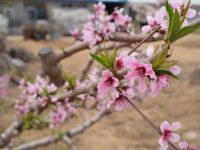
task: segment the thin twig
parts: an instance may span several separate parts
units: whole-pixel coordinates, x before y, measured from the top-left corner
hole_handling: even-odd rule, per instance
[[[141,115],[143,119],[149,123],[155,130],[159,135],[163,135],[162,134],[159,128],[149,119],[145,116],[145,114],[141,111],[140,110],[133,102],[128,99],[127,100],[132,107]],[[175,150],[179,150],[180,149],[176,147],[173,143],[169,142],[169,143]]]
[[[82,82],[85,78],[87,74],[92,66],[93,62],[94,64],[94,59],[90,57],[84,66],[84,67],[79,78],[79,82],[80,80]]]
[[[153,36],[161,27],[160,26],[157,28],[149,35],[137,44],[135,48],[129,52],[129,55],[135,51],[145,42]]]

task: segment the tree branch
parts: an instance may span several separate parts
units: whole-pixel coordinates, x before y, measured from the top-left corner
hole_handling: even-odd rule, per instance
[[[26,144],[19,145],[18,147],[11,149],[14,150],[29,150],[44,146],[49,145],[47,144],[55,143],[59,140],[63,139],[66,140],[66,136],[68,138],[70,138],[77,135],[82,133],[87,129],[103,118],[104,116],[109,114],[109,111],[102,111],[98,113],[89,120],[86,121],[82,124],[66,132],[64,136],[63,138],[59,138],[57,136],[53,135],[48,136],[40,139],[25,143]],[[8,150],[10,149],[6,148],[2,150]]]
[[[161,131],[160,130],[151,120],[147,118],[145,114],[130,100],[128,98],[127,100],[132,107],[141,115],[144,120],[148,122],[151,127],[160,135],[162,135]],[[179,150],[180,149],[176,147],[173,143],[169,142],[169,143],[175,150]]]
[[[21,122],[19,120],[15,120],[4,132],[0,134],[0,148],[3,147],[10,142],[10,140],[14,134],[16,134],[21,126]]]
[[[63,137],[63,141],[69,145],[71,149],[72,150],[77,150],[77,149],[74,143],[68,136],[64,135]]]
[[[93,62],[94,64],[94,59],[90,57],[84,66],[83,70],[81,72],[79,79],[80,82],[82,82],[85,78],[87,74],[92,66]]]
[[[152,36],[161,28],[159,25],[159,27],[155,29],[152,33],[139,42],[134,49],[129,52],[129,55],[138,49],[142,44],[150,39],[152,39]]]

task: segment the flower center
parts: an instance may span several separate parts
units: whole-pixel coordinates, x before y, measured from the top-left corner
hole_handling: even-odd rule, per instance
[[[139,73],[139,74],[143,75],[141,74],[145,74],[146,71],[144,67],[138,67],[137,70]]]
[[[168,130],[165,130],[164,133],[164,138],[163,136],[164,140],[169,140],[169,139],[171,136],[172,131]]]
[[[120,96],[115,99],[115,103],[116,103],[120,104],[125,102],[125,97],[122,95],[118,95]]]
[[[119,59],[118,59],[116,63],[116,70],[121,70],[124,66],[123,61]]]
[[[112,77],[109,77],[105,82],[105,83],[107,86],[111,86],[112,85],[114,81],[113,81]]]

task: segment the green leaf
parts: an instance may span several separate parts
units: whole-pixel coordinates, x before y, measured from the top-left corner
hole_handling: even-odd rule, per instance
[[[169,40],[170,39],[170,35],[169,34],[171,30],[173,24],[172,21],[173,23],[174,14],[173,10],[169,3],[168,4],[168,0],[167,0],[165,5],[168,15],[168,35],[167,39]]]
[[[60,139],[64,136],[64,132],[60,130],[57,130],[55,134],[56,134],[56,136]]]
[[[64,79],[69,83],[70,88],[74,88],[76,84],[76,76],[69,72],[70,73],[66,72],[63,72]]]
[[[169,44],[168,42],[161,52],[159,52],[152,62],[153,68],[155,68],[159,65],[164,62],[166,58],[168,53]]]
[[[200,29],[200,26],[198,25],[193,25],[191,26],[186,26],[181,29],[180,30],[177,34],[172,40],[172,42],[173,42],[184,37],[189,34],[195,32],[199,27]]]
[[[191,2],[192,1],[188,0],[188,3],[185,9],[184,10],[183,18],[181,22],[183,24],[184,21],[186,17],[186,15],[189,9]]]
[[[116,62],[117,54],[118,49],[114,49],[114,51],[111,56],[111,58],[112,68],[116,68],[115,67]]]
[[[169,34],[170,34],[170,42],[173,38],[174,40],[174,38],[179,31],[182,25],[180,18],[179,13],[176,9],[175,12],[173,19],[171,30]]]
[[[113,72],[114,70],[116,60],[117,54],[117,49],[113,49],[115,50],[112,52],[108,52],[108,50],[104,50],[103,52],[99,52],[98,54],[94,54],[90,53],[90,54],[92,57],[94,59],[107,68]]]
[[[94,59],[104,66],[108,68],[109,66],[108,61],[107,63],[104,57],[103,59],[103,55],[99,56],[100,55],[90,53],[90,54],[92,57]]]
[[[170,68],[176,65],[177,63],[177,61],[173,60],[167,61],[169,60],[167,60],[163,62],[158,65],[155,69],[161,70],[165,70]]]
[[[171,72],[167,70],[155,70],[156,73],[169,75],[170,76],[176,79],[178,79],[178,77]]]

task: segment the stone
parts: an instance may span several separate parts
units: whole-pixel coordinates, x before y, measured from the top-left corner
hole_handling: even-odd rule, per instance
[[[192,73],[190,79],[190,84],[195,85],[200,85],[200,69],[195,69]]]
[[[20,59],[24,62],[28,63],[29,62],[34,62],[32,61],[36,60],[36,56],[31,52],[23,48],[12,48],[8,50],[8,55],[9,53],[10,57]]]
[[[17,58],[13,58],[11,61],[13,65],[17,68],[18,71],[25,71],[27,67],[27,66],[22,60]]]

